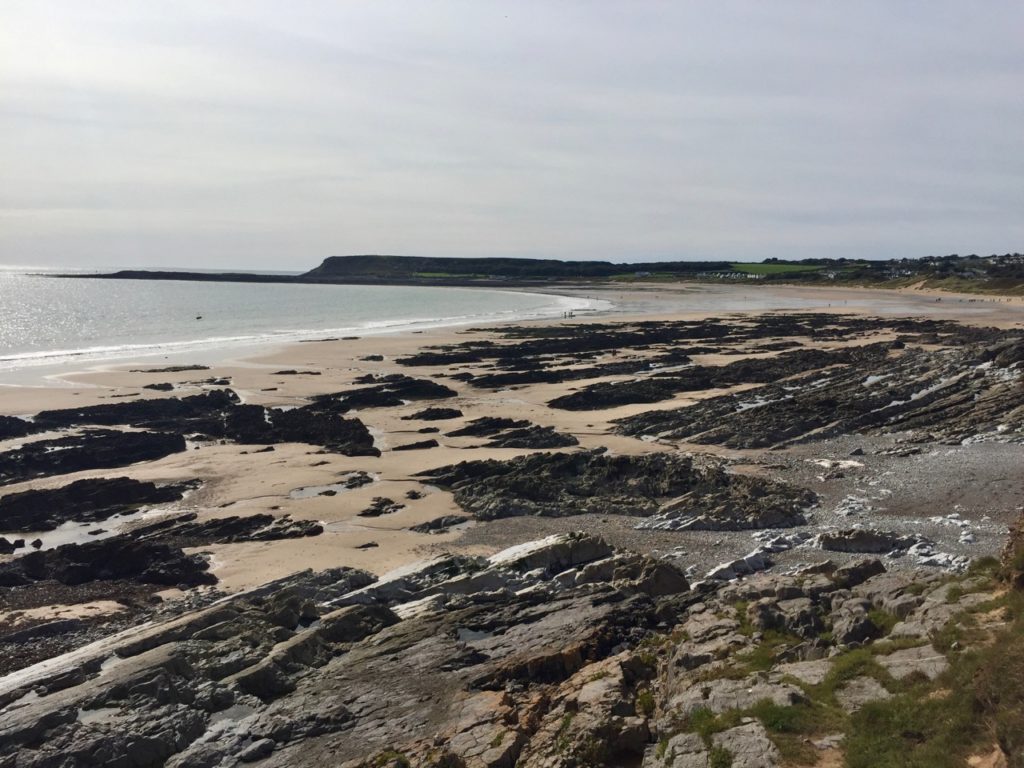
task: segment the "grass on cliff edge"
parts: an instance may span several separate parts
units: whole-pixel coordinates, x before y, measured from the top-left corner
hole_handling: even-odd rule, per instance
[[[968,755],[988,753],[995,742],[1010,757],[1009,768],[1024,768],[1024,588],[1017,588],[954,619],[931,640],[935,648],[950,655],[950,670],[933,682],[919,675],[898,682],[877,662],[877,655],[923,644],[914,638],[884,639],[836,657],[826,679],[816,686],[788,680],[803,689],[806,700],[791,706],[779,706],[767,700],[716,715],[706,710],[695,710],[678,728],[698,733],[710,748],[714,734],[740,724],[745,717],[754,717],[763,724],[787,765],[816,765],[822,755],[810,740],[832,733],[845,733],[844,751],[847,768],[964,768]],[[870,704],[850,717],[840,707],[835,694],[847,681],[864,676],[873,677],[894,695],[891,699]],[[715,677],[742,677],[762,669],[791,638],[775,633],[765,633],[763,646],[738,657],[733,667],[716,670]],[[1006,587],[995,575],[996,560],[981,561],[967,576],[992,575],[988,589]],[[995,631],[985,626],[982,614],[994,611],[1006,620]],[[872,618],[888,631],[896,618],[879,612]],[[969,591],[989,591],[976,585],[953,587],[954,597]],[[1011,568],[1024,573],[1024,549],[1010,564]],[[744,632],[745,603],[735,605]]]
[[[1009,768],[1024,768],[1024,593],[1019,588],[1010,590],[991,604],[978,608],[976,615],[991,610],[1003,610],[1007,625],[987,638],[972,614],[966,614],[950,623],[936,640],[935,646],[949,648],[950,668],[934,682],[923,681],[912,684],[889,700],[870,703],[851,717],[843,747],[849,768],[963,768],[969,755],[989,752],[996,743],[1008,757]]]

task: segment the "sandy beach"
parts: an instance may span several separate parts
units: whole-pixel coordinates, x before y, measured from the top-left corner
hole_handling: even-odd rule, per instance
[[[362,409],[349,414],[364,420],[382,454],[379,458],[342,456],[299,443],[277,444],[272,452],[224,441],[198,441],[187,452],[117,471],[138,480],[162,482],[202,479],[202,486],[179,503],[147,514],[146,518],[188,510],[197,512],[201,519],[267,513],[323,523],[324,535],[309,538],[204,546],[222,590],[246,588],[307,568],[350,566],[380,573],[446,551],[486,552],[498,545],[460,543],[474,522],[428,537],[409,528],[460,511],[450,494],[427,485],[423,498],[406,499],[406,493],[421,488],[415,473],[471,459],[507,459],[531,452],[526,449],[481,447],[481,439],[442,435],[482,417],[515,417],[574,436],[582,449],[604,447],[615,453],[638,454],[670,450],[670,446],[613,433],[614,420],[654,409],[668,409],[752,386],[747,384],[688,393],[654,404],[636,403],[594,411],[556,410],[546,403],[579,387],[578,382],[532,384],[489,391],[458,386],[459,396],[442,404],[460,409],[464,416],[438,423],[441,432],[423,433],[435,424],[406,419],[425,405],[415,401],[399,407]],[[425,348],[482,339],[496,330],[455,328],[302,343],[211,366],[209,370],[154,374],[131,371],[191,362],[186,359],[122,363],[99,370],[70,372],[59,375],[59,386],[0,387],[0,413],[14,415],[148,398],[191,396],[218,387],[207,380],[227,380],[242,402],[283,409],[303,404],[309,397],[350,388],[357,377],[411,372],[394,361]],[[1024,303],[977,300],[973,297],[848,289],[822,290],[795,287],[671,286],[653,284],[622,291],[594,285],[573,293],[611,299],[615,309],[593,316],[530,323],[537,326],[566,324],[656,322],[702,318],[715,314],[693,305],[754,306],[746,314],[792,308],[807,311],[882,316],[932,317],[1007,328],[1024,326]],[[55,487],[72,480],[110,475],[110,471],[88,471],[8,486],[8,494],[31,488]],[[357,516],[380,496],[405,505],[395,513],[371,519]],[[372,475],[374,483],[331,493],[341,477],[360,470]],[[391,448],[433,437],[441,444],[426,450],[395,451]],[[417,377],[436,378],[450,371],[443,365],[418,367],[412,371]],[[735,358],[714,354],[694,356],[695,363],[715,366]],[[745,453],[711,445],[696,448],[736,459]],[[586,383],[623,381],[629,376],[605,376]],[[143,388],[153,384],[174,385],[167,393]],[[619,359],[648,352],[620,350]],[[850,339],[845,343],[860,344],[869,339]],[[43,537],[46,543],[68,540]]]

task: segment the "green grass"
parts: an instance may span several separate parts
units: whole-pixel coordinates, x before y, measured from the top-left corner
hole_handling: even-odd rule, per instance
[[[927,698],[927,691],[920,690],[897,696],[884,702],[869,703],[853,716],[844,744],[848,768],[963,768],[964,745],[973,740],[977,725],[970,699],[962,697]]]
[[[713,735],[741,724],[744,718],[755,717],[761,722],[786,762],[793,765],[812,765],[817,761],[818,751],[809,742],[810,738],[843,731],[848,722],[848,715],[839,707],[835,692],[850,680],[865,675],[876,678],[887,687],[896,687],[891,677],[875,659],[870,648],[859,648],[836,657],[828,674],[822,683],[815,686],[800,684],[806,699],[791,706],[781,706],[769,700],[759,701],[744,709],[732,710],[716,715],[705,709],[698,709],[682,722],[681,730],[698,733],[710,748]],[[748,673],[752,663],[761,667],[776,655],[772,642],[793,639],[776,633],[766,633],[770,650],[754,649],[742,662]]]
[[[653,716],[656,704],[655,699],[651,691],[645,688],[639,692],[636,698],[636,707],[639,713],[649,718]]]
[[[933,682],[920,673],[896,681],[879,662],[878,655],[927,644],[919,638],[888,638],[835,656],[827,675],[820,684],[810,685],[787,679],[803,691],[804,699],[790,706],[781,706],[765,699],[744,708],[716,714],[699,708],[677,723],[677,730],[697,733],[708,748],[710,764],[731,765],[731,755],[712,752],[714,735],[742,724],[744,718],[757,718],[779,750],[786,766],[814,766],[821,755],[810,740],[833,732],[846,734],[842,747],[848,768],[963,768],[969,755],[990,752],[994,742],[1008,755],[1010,768],[1024,768],[1024,590],[1011,589],[988,601],[960,612],[931,639],[936,649],[948,653],[950,668]],[[766,630],[761,644],[732,657],[728,666],[715,670],[715,677],[741,677],[773,666],[782,648],[799,639]],[[889,700],[871,702],[850,716],[840,707],[836,695],[849,681],[865,676],[874,678],[893,695]],[[1004,572],[995,560],[980,561],[969,575],[974,581],[951,577],[953,597],[999,587],[1013,572]],[[885,611],[871,611],[872,621],[887,633],[898,619]],[[744,634],[754,634],[746,619],[746,604],[734,604]],[[993,628],[990,619],[981,616],[994,611],[1007,624]],[[1024,565],[1024,554],[1019,554],[1010,563]]]
[[[744,710],[730,710],[717,715],[705,708],[696,708],[684,720],[679,730],[698,734],[708,748],[712,747],[712,739],[713,735],[740,725],[744,716]]]
[[[778,632],[774,630],[766,630],[763,634],[761,642],[750,650],[736,654],[735,658],[736,664],[733,669],[734,674],[724,675],[729,677],[744,676],[754,672],[767,671],[777,664],[779,654],[785,649],[792,646],[798,645],[803,641],[797,636]]]
[[[728,750],[721,746],[717,746],[712,748],[709,754],[709,768],[731,768],[733,764],[733,756]]]
[[[745,601],[739,601],[732,604],[732,608],[736,614],[735,618],[739,623],[738,632],[748,637],[752,636],[754,632],[754,628],[750,620],[748,613],[749,602]]]
[[[907,637],[887,638],[876,641],[869,646],[871,653],[875,655],[887,655],[896,651],[919,647],[928,644],[928,641],[912,636]]]
[[[998,576],[1001,566],[1000,560],[993,556],[986,556],[973,560],[968,569],[967,576],[986,576],[994,578]]]
[[[932,635],[931,640],[934,647],[941,652],[946,653],[957,647],[963,647],[972,642],[983,640],[982,634],[978,626],[977,621],[971,614],[964,614],[955,617],[941,629]]]
[[[736,271],[748,274],[758,274],[769,275],[789,273],[812,272],[822,271],[823,267],[819,265],[812,265],[769,263],[734,263],[730,266]]]
[[[968,755],[990,752],[994,741],[1008,756],[1011,767],[1024,766],[1024,592],[1013,590],[996,599],[957,615],[932,640],[937,649],[949,651],[950,668],[935,681],[909,679],[890,689],[899,691],[892,699],[870,703],[851,717],[844,744],[848,768],[962,768]],[[994,636],[980,624],[975,615],[1000,608],[1009,623]],[[994,571],[992,562],[984,566]]]
[[[947,588],[945,602],[948,604],[956,604],[966,593],[963,587],[957,583]]]
[[[823,735],[841,728],[844,722],[844,716],[838,709],[808,699],[808,702],[790,706],[779,706],[770,701],[762,701],[747,711],[749,716],[758,717],[787,764],[812,765],[817,762],[818,751],[809,741],[810,737]]]
[[[831,704],[835,703],[835,693],[848,682],[858,677],[867,676],[875,678],[884,686],[891,687],[893,683],[891,676],[877,661],[870,647],[863,647],[848,652],[836,657],[822,683],[807,689],[814,698]]]
[[[792,706],[780,706],[769,700],[760,701],[745,709],[727,711],[717,715],[706,709],[697,709],[684,720],[680,730],[697,733],[710,750],[714,735],[738,726],[748,717],[757,718],[765,728],[786,762],[798,765],[813,765],[817,758],[817,749],[808,743],[808,738],[840,730],[845,722],[845,717],[841,710],[833,706],[809,699]]]
[[[899,621],[899,617],[892,613],[881,609],[874,609],[868,612],[868,617],[879,629],[883,635],[888,635]]]

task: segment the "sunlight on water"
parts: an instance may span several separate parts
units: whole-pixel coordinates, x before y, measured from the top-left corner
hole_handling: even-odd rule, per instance
[[[306,285],[80,279],[59,279],[3,269],[0,273],[0,370],[58,362],[62,359],[102,359],[154,352],[296,340],[334,334],[357,334],[396,329],[555,316],[568,309],[580,311],[596,302],[538,294],[476,289],[388,286]]]

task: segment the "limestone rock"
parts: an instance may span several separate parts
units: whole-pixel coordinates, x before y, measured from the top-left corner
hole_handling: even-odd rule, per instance
[[[743,709],[755,702],[769,700],[780,706],[790,706],[803,701],[804,697],[800,689],[788,683],[773,683],[754,675],[741,680],[736,680],[724,678],[695,683],[689,688],[674,696],[669,702],[669,709],[683,717],[699,709],[706,709],[716,714],[733,709]]]
[[[871,677],[863,676],[852,679],[836,691],[836,698],[842,708],[849,713],[855,712],[866,704],[875,701],[891,698],[892,694],[887,690],[875,679]]]
[[[713,735],[712,740],[714,746],[728,751],[732,758],[731,768],[774,768],[779,765],[781,757],[773,742],[769,738],[763,726],[755,720]]]
[[[887,655],[876,656],[876,661],[890,673],[895,679],[900,680],[914,673],[920,673],[932,681],[948,668],[949,664],[946,656],[936,651],[929,644],[919,647],[899,650]]]

